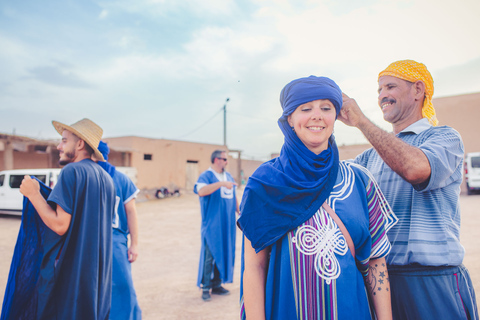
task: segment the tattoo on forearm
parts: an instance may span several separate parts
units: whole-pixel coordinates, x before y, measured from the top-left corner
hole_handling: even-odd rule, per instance
[[[367,289],[372,296],[373,296],[380,292],[384,290],[388,292],[390,289],[390,285],[387,270],[385,263],[380,264],[382,265],[377,264],[369,266],[369,274],[366,279]]]

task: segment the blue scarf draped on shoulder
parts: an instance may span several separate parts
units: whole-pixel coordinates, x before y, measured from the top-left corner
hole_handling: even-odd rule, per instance
[[[288,117],[298,106],[311,101],[322,99],[329,99],[335,107],[337,116],[342,106],[342,93],[337,84],[329,78],[323,77],[310,76],[292,81],[283,88],[280,97],[283,113],[279,119],[278,124],[285,137],[280,156],[261,165],[248,180],[240,207],[241,214],[237,224],[251,243],[257,253],[275,242],[288,232],[308,220],[320,207],[327,198],[332,190],[337,176],[339,165],[339,159],[338,150],[333,135],[329,138],[328,148],[317,155],[307,148],[288,124]]]

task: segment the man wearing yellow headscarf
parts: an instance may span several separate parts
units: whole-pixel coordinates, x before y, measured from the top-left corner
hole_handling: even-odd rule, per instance
[[[338,118],[348,125],[358,127],[373,146],[358,156],[354,161],[371,171],[399,221],[387,234],[392,247],[387,259],[389,278],[391,289],[393,319],[479,319],[474,289],[468,271],[463,265],[464,249],[459,240],[460,226],[459,196],[464,152],[463,142],[458,132],[448,126],[439,126],[432,103],[434,89],[432,76],[424,64],[411,60],[401,60],[391,64],[378,75],[378,102],[385,120],[392,124],[393,133],[389,133],[376,126],[364,115],[354,100],[343,94],[343,107]]]

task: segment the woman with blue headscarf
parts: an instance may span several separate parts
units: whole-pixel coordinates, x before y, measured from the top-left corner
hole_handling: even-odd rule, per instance
[[[241,215],[237,223],[244,234],[241,293],[241,315],[243,319],[372,319],[367,294],[371,297],[371,304],[378,319],[391,319],[390,293],[385,258],[391,248],[385,233],[396,223],[396,218],[369,172],[353,163],[339,161],[338,151],[333,134],[334,123],[342,105],[342,91],[330,78],[310,76],[292,81],[283,88],[280,98],[283,111],[278,123],[286,139],[279,157],[262,164],[249,179],[241,203]]]

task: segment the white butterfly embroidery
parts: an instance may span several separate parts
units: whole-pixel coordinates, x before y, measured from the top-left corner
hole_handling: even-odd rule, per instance
[[[315,255],[315,263],[314,265],[316,273],[329,284],[333,280],[338,278],[341,272],[340,264],[334,254],[345,255],[348,250],[347,243],[343,235],[338,227],[328,213],[321,207],[313,217],[314,226],[304,224],[296,230],[295,236],[292,238],[292,242],[296,244],[297,249],[304,255]]]

